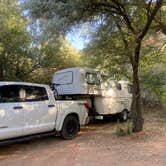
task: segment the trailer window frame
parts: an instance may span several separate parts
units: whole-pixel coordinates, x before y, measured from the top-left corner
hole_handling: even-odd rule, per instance
[[[122,86],[121,83],[116,83],[116,89],[120,91],[122,90]]]
[[[98,74],[97,73],[87,72],[86,73],[86,79],[88,84],[93,85],[100,85],[101,83],[100,79],[98,79]],[[90,81],[90,79],[88,79],[88,75],[96,76],[94,78],[94,82]]]
[[[56,83],[54,84],[59,86],[60,85],[68,85],[73,84],[73,71],[67,71],[65,72],[57,73],[54,75],[58,75],[67,73],[71,73],[72,77],[71,82],[60,84],[61,83]]]
[[[127,84],[128,93],[131,94],[133,94],[133,85],[131,84]]]

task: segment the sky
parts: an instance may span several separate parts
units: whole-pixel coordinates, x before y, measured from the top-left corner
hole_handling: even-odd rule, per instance
[[[98,21],[91,24],[86,24],[79,27],[76,27],[71,30],[73,31],[69,31],[71,32],[66,35],[68,36],[66,36],[69,41],[72,45],[74,47],[79,50],[81,50],[86,47],[86,45],[90,42],[90,38],[91,38],[89,34],[91,33],[91,34],[97,31],[97,30],[100,26],[103,21],[102,19]]]
[[[68,35],[67,33],[67,38],[73,47],[79,50],[82,50],[85,46],[85,42],[83,38],[81,37],[79,33],[78,34],[76,33],[69,33]]]
[[[81,31],[81,28],[80,30],[76,29],[78,30],[73,30],[73,31],[67,34],[67,36],[66,36],[69,41],[73,47],[79,50],[83,50],[81,49],[85,48],[86,44],[88,44],[88,40],[85,36]]]

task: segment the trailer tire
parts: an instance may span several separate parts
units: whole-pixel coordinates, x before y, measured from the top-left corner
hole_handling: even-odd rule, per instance
[[[127,110],[123,110],[120,114],[119,112],[119,120],[123,122],[127,121],[128,117],[128,111]]]
[[[79,127],[80,129],[78,118],[74,116],[70,115],[66,117],[64,121],[62,129],[60,133],[61,137],[66,140],[69,140],[75,138],[78,132],[79,132]]]

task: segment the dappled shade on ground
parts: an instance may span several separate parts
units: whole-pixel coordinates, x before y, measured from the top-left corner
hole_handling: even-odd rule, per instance
[[[45,166],[54,164],[62,166],[70,165],[77,166],[95,166],[102,165],[107,166],[114,165],[114,166],[118,165],[129,166],[127,165],[138,166],[144,166],[142,165],[151,166],[155,165],[160,166],[165,166],[166,164],[166,121],[166,111],[154,110],[149,110],[144,113],[145,121],[144,131],[130,136],[121,137],[117,137],[115,133],[117,126],[116,122],[111,121],[99,123],[91,124],[82,128],[81,131],[76,139],[70,141],[66,141],[62,140],[58,137],[50,137],[31,141],[19,144],[15,144],[5,147],[1,147],[0,154],[0,166],[6,166],[10,165],[15,166],[30,166]],[[119,125],[123,125],[126,123],[122,123]]]

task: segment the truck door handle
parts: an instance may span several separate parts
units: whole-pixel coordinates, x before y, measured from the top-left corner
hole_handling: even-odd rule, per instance
[[[15,106],[17,107],[13,107],[13,109],[23,109],[23,107],[21,106]]]
[[[54,107],[56,106],[54,105],[48,105],[49,108]]]

